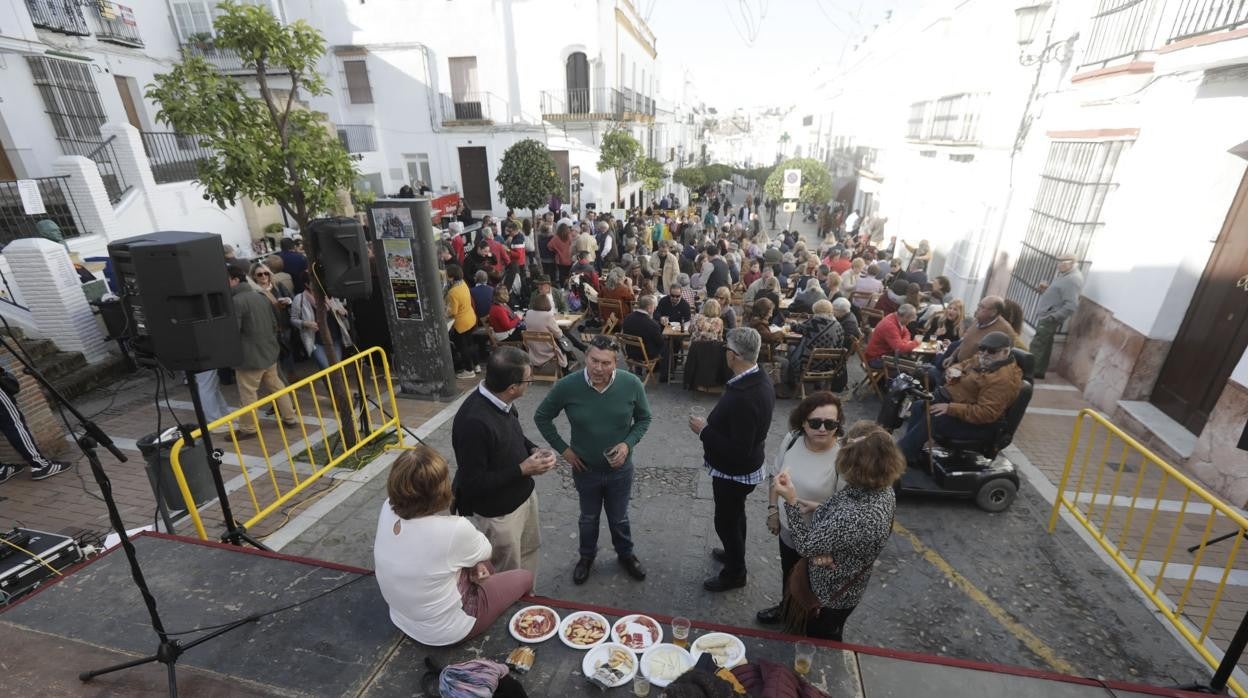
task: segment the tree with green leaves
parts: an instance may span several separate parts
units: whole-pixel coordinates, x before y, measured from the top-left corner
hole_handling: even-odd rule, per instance
[[[801,172],[801,183],[798,200],[800,202],[823,205],[829,202],[833,195],[833,179],[821,161],[808,158],[796,158],[787,160],[777,165],[767,179],[764,188],[766,196],[774,198],[779,202],[782,198],[784,170],[798,168]],[[793,214],[789,215],[789,227],[791,227]]]
[[[215,34],[212,46],[236,53],[259,94],[252,94],[238,78],[226,76],[199,56],[186,53],[170,72],[156,76],[145,95],[159,105],[157,119],[179,132],[196,138],[212,155],[197,162],[197,180],[206,191],[206,197],[223,207],[245,197],[262,204],[275,202],[304,230],[311,219],[337,208],[341,193],[350,192],[357,176],[356,163],[319,115],[301,106],[301,94],[317,96],[330,94],[317,65],[324,52],[325,42],[320,33],[301,20],[284,25],[264,7],[225,1],[217,6],[221,13],[213,19]],[[313,273],[312,282],[320,292],[315,321],[330,364],[340,361],[329,331],[327,295],[319,275]],[[356,444],[349,401],[338,400],[339,433],[346,449]],[[344,372],[336,371],[331,381],[340,396],[350,392]]]
[[[236,52],[259,94],[251,94],[239,79],[225,75],[202,58],[188,53],[168,73],[157,75],[145,94],[159,105],[157,119],[181,133],[193,136],[213,154],[197,163],[197,180],[207,191],[207,198],[223,207],[245,197],[262,204],[276,203],[302,228],[310,219],[335,208],[340,192],[350,191],[357,176],[355,162],[318,114],[300,106],[301,94],[319,96],[331,93],[317,67],[326,45],[321,34],[301,19],[285,25],[263,7],[226,1],[217,5],[221,13],[214,18],[213,47]]]
[[[510,208],[531,210],[531,218],[535,218],[535,209],[547,203],[550,196],[561,191],[564,185],[556,170],[556,163],[545,145],[534,139],[524,139],[510,146],[504,153],[496,180],[500,186],[499,196]]]
[[[675,182],[684,186],[691,190],[698,190],[707,184],[705,169],[701,167],[686,167],[677,169],[673,174],[672,177]]]
[[[600,148],[600,157],[596,163],[599,171],[614,170],[616,207],[623,207],[623,201],[621,193],[624,180],[635,171],[641,149],[640,144],[627,129],[617,128],[606,132],[603,136]]]
[[[662,187],[663,182],[669,175],[662,163],[653,158],[647,157],[639,157],[635,167],[635,172],[641,180],[643,191],[655,192]]]

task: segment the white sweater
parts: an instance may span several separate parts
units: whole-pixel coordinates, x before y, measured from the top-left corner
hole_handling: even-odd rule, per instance
[[[806,447],[804,436],[797,435],[797,443],[788,449],[794,433],[790,432],[781,440],[779,449],[770,472],[773,477],[787,468],[798,498],[822,504],[846,485],[834,468],[840,445],[834,446],[824,453],[813,453]],[[781,540],[790,547],[794,547],[790,534],[791,527],[785,508],[780,506]]]
[[[434,515],[405,520],[395,515],[388,500],[381,507],[375,539],[374,552],[375,577],[390,610],[391,620],[401,631],[422,644],[433,646],[451,645],[467,637],[476,620],[464,612],[458,583],[461,570],[490,559],[492,548],[487,538],[464,517]]]

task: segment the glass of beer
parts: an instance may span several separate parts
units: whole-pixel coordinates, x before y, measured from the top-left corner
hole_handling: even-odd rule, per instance
[[[812,665],[815,652],[815,647],[810,642],[800,641],[795,644],[794,670],[799,674],[804,676],[809,673]]]
[[[644,698],[650,695],[650,683],[647,677],[646,677],[639,671],[635,676],[633,680],[633,694],[639,698]]]
[[[671,622],[673,644],[683,648],[688,648],[688,637],[691,625],[691,621],[687,618],[683,617],[674,617]]]

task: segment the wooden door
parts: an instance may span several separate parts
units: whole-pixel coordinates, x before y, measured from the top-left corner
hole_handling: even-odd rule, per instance
[[[133,79],[126,76],[114,75],[115,83],[126,113],[128,122],[135,128],[142,131],[143,127],[135,100],[134,93],[130,84]]]
[[[1168,354],[1150,399],[1160,409],[1195,434],[1200,434],[1235,367],[1248,347],[1248,172],[1243,179],[1178,333]]]
[[[489,181],[490,182],[486,152],[486,148],[482,147],[458,147],[463,191],[463,196],[468,206],[475,212],[492,209]]]
[[[17,179],[15,171],[9,159],[7,149],[0,142],[0,181],[9,181]]]

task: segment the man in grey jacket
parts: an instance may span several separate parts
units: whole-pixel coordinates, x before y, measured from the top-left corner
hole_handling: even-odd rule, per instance
[[[1037,379],[1044,378],[1050,358],[1054,337],[1065,321],[1075,312],[1084,280],[1077,268],[1077,261],[1075,255],[1066,253],[1058,257],[1057,275],[1051,283],[1041,281],[1039,288],[1042,293],[1038,301],[1036,331],[1029,348],[1035,359],[1035,375]]]
[[[236,317],[241,330],[242,364],[234,366],[241,405],[246,406],[256,402],[258,389],[262,388],[269,393],[276,392],[286,387],[279,375],[277,365],[281,348],[278,342],[276,317],[269,301],[247,283],[245,267],[230,265],[228,269]],[[293,427],[298,421],[290,395],[283,395],[276,400],[281,420],[286,427]],[[238,439],[256,436],[255,422],[244,416],[236,432]]]

